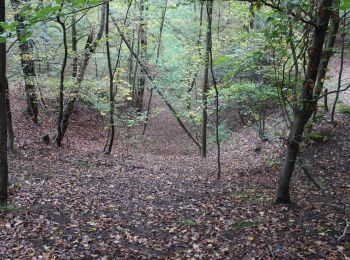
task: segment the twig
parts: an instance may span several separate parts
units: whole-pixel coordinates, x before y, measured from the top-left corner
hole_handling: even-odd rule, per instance
[[[343,234],[342,235],[338,237],[338,241],[345,237],[345,236],[350,225],[350,222],[346,219],[345,218],[346,222],[346,226],[343,231]]]

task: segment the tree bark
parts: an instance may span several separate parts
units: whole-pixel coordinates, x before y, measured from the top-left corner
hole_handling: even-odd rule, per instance
[[[312,45],[309,49],[309,53],[307,69],[304,83],[301,90],[300,101],[300,106],[294,110],[294,121],[287,140],[287,149],[283,167],[279,177],[277,193],[276,203],[291,203],[290,194],[290,181],[294,170],[295,164],[299,150],[300,144],[304,130],[306,124],[310,118],[317,104],[317,97],[315,98],[313,94],[314,83],[316,82],[317,75],[319,71],[321,59],[323,52],[323,47],[325,40],[329,22],[333,0],[321,0],[316,19],[316,25],[314,28]]]
[[[6,42],[2,41],[0,43],[0,205],[6,205],[7,203],[8,194],[7,190],[8,184],[8,173],[7,150],[7,120],[6,97]],[[0,0],[0,22],[5,22],[5,0]],[[4,34],[4,30],[0,26],[0,35]]]
[[[25,24],[27,17],[21,15],[20,5],[22,1],[16,0],[11,0],[12,7],[16,13],[14,18],[17,23],[16,29],[17,37],[19,41],[19,45],[21,62],[23,73],[25,85],[25,89],[27,101],[27,111],[36,125],[38,122],[38,115],[39,111],[38,104],[38,100],[36,92],[35,79],[35,65],[33,57],[33,47],[31,42],[27,40],[25,36],[26,32]],[[27,3],[27,0],[23,1]]]

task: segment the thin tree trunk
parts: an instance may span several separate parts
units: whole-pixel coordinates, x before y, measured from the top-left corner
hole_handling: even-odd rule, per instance
[[[72,65],[72,77],[75,78],[77,77],[78,67],[78,63],[77,48],[77,44],[78,42],[77,37],[76,20],[74,14],[72,17],[72,18],[71,39],[72,37],[72,50],[73,54]]]
[[[146,12],[148,9],[148,1],[146,0],[141,0],[140,3],[140,27],[139,25],[140,35],[139,33],[140,39],[141,55],[140,57],[143,63],[146,64],[147,51],[148,47],[147,38],[147,23]],[[136,101],[135,99],[136,104],[136,108],[138,112],[142,112],[143,110],[143,106],[144,92],[146,84],[146,78],[145,71],[141,70],[137,92]]]
[[[17,37],[20,41],[19,42],[20,55],[22,68],[24,76],[26,97],[27,99],[27,111],[36,125],[38,122],[38,111],[39,113],[37,94],[36,96],[35,75],[35,65],[33,57],[33,47],[31,43],[26,39],[25,35],[26,33],[25,22],[27,18],[21,15],[20,5],[22,1],[16,0],[11,0],[12,7],[16,13],[14,18],[17,23],[16,29]]]
[[[219,133],[219,104],[220,106],[219,99],[219,92],[216,79],[214,72],[213,60],[212,43],[212,31],[210,27],[210,33],[209,31],[210,37],[209,60],[211,74],[212,76],[213,84],[215,92],[215,97],[216,101],[215,108],[215,117],[216,115],[215,124],[215,128],[216,136],[215,134],[216,139],[217,151],[217,164],[218,168],[217,173],[217,180],[221,179],[221,147]],[[207,14],[211,16],[213,7],[212,5],[208,5],[207,8]]]
[[[6,77],[6,99],[7,117],[8,122],[7,127],[7,147],[9,150],[13,150],[14,146],[14,133],[12,121],[12,117],[10,101],[9,88],[8,81]]]
[[[7,125],[6,92],[6,41],[0,41],[0,205],[7,205],[8,194],[7,190],[8,184],[8,173],[7,150]],[[0,0],[0,22],[3,23],[5,22],[5,0]],[[4,30],[0,26],[0,35],[4,34]]]
[[[300,144],[304,130],[306,124],[310,118],[317,104],[317,96],[315,100],[313,93],[314,84],[316,81],[317,75],[320,67],[320,63],[323,51],[323,46],[325,41],[333,0],[322,0],[316,18],[316,26],[314,29],[312,46],[310,46],[307,69],[303,86],[301,90],[301,108],[296,108],[294,112],[294,121],[287,140],[287,149],[283,167],[279,177],[277,193],[276,203],[290,203],[290,181],[294,170],[295,164],[299,150]]]
[[[324,110],[325,112],[329,112],[328,101],[328,90],[329,89],[325,88],[324,93],[325,97],[324,95]]]
[[[107,61],[108,65],[109,83],[109,101],[110,105],[109,112],[109,125],[110,129],[109,142],[107,148],[106,154],[111,154],[113,146],[115,134],[114,115],[114,97],[113,78],[113,74],[112,67],[110,50],[109,37],[109,3],[107,3],[106,6],[106,22],[105,31],[106,41]]]
[[[345,44],[345,37],[346,35],[343,31],[342,35],[342,39],[341,54],[341,63],[338,78],[338,82],[336,95],[333,104],[331,114],[331,122],[334,122],[334,119],[336,107],[339,97],[341,86],[343,73],[344,67],[344,62]],[[345,18],[346,20],[346,17]]]
[[[209,80],[209,63],[210,59],[211,39],[212,16],[212,7],[213,5],[212,0],[208,0],[207,3],[207,24],[206,43],[205,60],[205,64],[203,78],[202,102],[203,109],[202,114],[202,149],[201,154],[203,158],[206,158],[207,154],[207,135],[208,113],[208,106],[207,102],[208,102]]]
[[[62,21],[58,16],[57,21],[61,26],[63,33],[64,56],[63,63],[61,68],[60,77],[59,98],[59,112],[58,116],[57,129],[56,142],[59,147],[62,145],[62,140],[64,135],[63,124],[62,126],[63,121],[64,111],[64,88],[65,72],[67,63],[68,55],[67,34],[66,26],[64,21]],[[74,74],[74,69],[73,72]]]

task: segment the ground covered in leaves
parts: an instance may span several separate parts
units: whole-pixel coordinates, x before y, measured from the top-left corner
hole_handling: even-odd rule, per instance
[[[310,173],[320,186],[319,191],[298,167],[293,181],[292,196],[295,204],[288,206],[274,205],[274,198],[277,178],[283,153],[283,140],[272,136],[268,142],[261,142],[252,127],[244,127],[237,130],[223,145],[223,171],[221,180],[216,180],[215,147],[211,147],[206,163],[199,158],[197,148],[193,146],[166,109],[160,106],[161,112],[151,120],[146,136],[126,145],[121,135],[117,141],[113,155],[108,156],[102,153],[106,135],[102,119],[81,104],[76,109],[63,147],[59,150],[53,143],[45,144],[41,137],[48,133],[53,137],[56,114],[49,109],[42,115],[42,126],[33,126],[23,110],[25,106],[24,97],[14,94],[12,98],[12,107],[14,116],[17,152],[10,154],[10,206],[0,212],[0,259],[65,259],[166,258],[175,259],[192,258],[205,259],[268,258],[299,259],[343,259],[350,256],[350,210],[350,134],[350,116],[338,115],[336,128],[325,121],[314,131],[327,131],[332,133],[322,140],[310,138],[303,147],[306,165]]]

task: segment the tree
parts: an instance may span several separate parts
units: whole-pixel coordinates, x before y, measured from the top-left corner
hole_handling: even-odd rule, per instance
[[[26,21],[27,17],[22,14],[21,4],[28,2],[28,0],[23,1],[15,0],[11,0],[12,7],[16,13],[14,18],[17,23],[16,29],[17,35],[19,42],[20,55],[23,74],[25,85],[25,89],[27,100],[27,111],[36,125],[38,122],[38,116],[39,110],[38,105],[38,101],[36,93],[35,78],[35,65],[33,55],[33,42],[27,39],[27,35]]]
[[[75,79],[74,80],[74,85],[73,95],[66,103],[64,109],[62,118],[58,124],[60,125],[62,133],[56,137],[56,143],[60,145],[65,134],[69,124],[69,120],[74,108],[75,103],[78,98],[79,90],[83,81],[92,53],[94,53],[99,42],[102,37],[104,30],[105,26],[106,4],[102,4],[100,7],[100,16],[97,33],[93,33],[93,30],[88,37],[87,41],[82,57],[80,64],[79,70]]]
[[[210,58],[212,45],[211,41],[212,21],[213,5],[213,1],[211,0],[207,0],[207,25],[206,40],[205,61],[203,77],[202,103],[203,108],[202,123],[202,147],[201,154],[204,159],[207,155],[207,134],[208,114],[208,102],[209,80]]]
[[[0,204],[7,204],[7,198],[8,174],[7,151],[7,120],[6,97],[6,40],[3,36],[0,39]],[[5,23],[5,0],[0,0],[0,23]],[[0,26],[0,35],[3,35],[4,31],[3,27]]]
[[[107,61],[108,65],[109,87],[109,99],[110,105],[109,114],[110,136],[109,141],[106,152],[107,154],[111,154],[112,151],[115,134],[114,115],[114,101],[115,103],[114,96],[115,98],[114,89],[114,77],[112,69],[111,56],[110,48],[109,29],[110,6],[108,2],[106,5],[106,20],[105,33],[106,41]]]
[[[289,190],[290,186],[290,182],[294,169],[299,149],[306,123],[307,123],[314,111],[317,105],[317,99],[322,89],[315,89],[315,95],[314,92],[314,87],[319,71],[321,59],[323,52],[323,48],[326,38],[333,0],[322,0],[319,5],[317,14],[315,18],[316,23],[313,29],[312,43],[309,49],[308,63],[304,82],[301,89],[299,106],[294,109],[294,120],[287,141],[287,149],[282,170],[279,177],[276,202],[279,203],[291,203]]]

